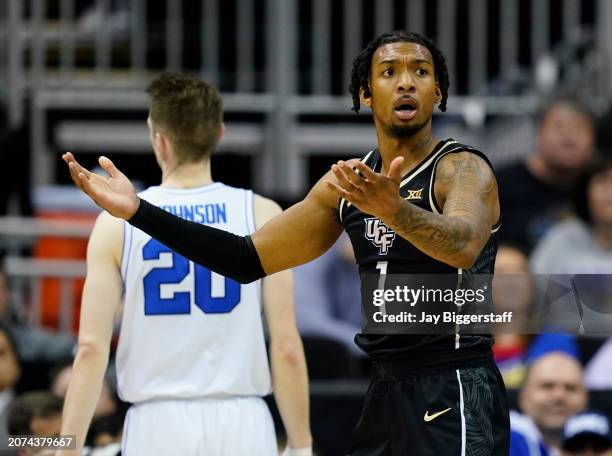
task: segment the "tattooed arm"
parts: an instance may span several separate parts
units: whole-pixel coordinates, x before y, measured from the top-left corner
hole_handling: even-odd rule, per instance
[[[332,168],[338,179],[340,185],[332,185],[339,194],[363,211],[376,216],[397,233],[429,256],[457,268],[468,268],[472,266],[490,236],[490,228],[499,218],[499,207],[497,187],[492,170],[483,159],[470,152],[461,152],[447,155],[441,159],[437,167],[434,193],[439,204],[443,209],[443,214],[436,214],[422,209],[399,197],[402,158],[396,158],[391,164],[387,175],[376,173],[360,162],[355,165],[364,177],[360,178],[345,162],[340,162]]]
[[[460,268],[468,268],[472,266],[490,236],[491,227],[499,217],[499,207],[497,187],[492,170],[484,160],[472,153],[464,152],[448,155],[441,159],[436,170],[434,193],[439,205],[444,209],[442,215],[423,210],[405,201],[397,212],[383,220],[387,225],[418,248],[428,255],[452,266]]]

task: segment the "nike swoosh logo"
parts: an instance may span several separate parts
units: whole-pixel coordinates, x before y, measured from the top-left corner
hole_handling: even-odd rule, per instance
[[[453,408],[447,408],[447,409],[440,411],[431,415],[430,416],[428,411],[425,412],[424,419],[425,422],[429,422],[435,419],[441,415],[451,410]]]

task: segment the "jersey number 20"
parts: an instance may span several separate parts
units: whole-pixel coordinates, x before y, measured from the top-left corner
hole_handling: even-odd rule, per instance
[[[143,248],[143,260],[158,260],[162,252],[170,253],[172,257],[172,267],[156,267],[144,276],[144,293],[145,315],[157,315],[190,314],[190,292],[188,291],[174,293],[172,298],[161,298],[161,286],[165,284],[178,284],[189,274],[189,261],[184,257],[174,252],[155,239],[151,239]],[[225,297],[212,297],[212,274],[210,270],[196,264],[194,268],[194,303],[205,313],[230,313],[240,301],[241,287],[239,283],[229,278],[225,278]]]

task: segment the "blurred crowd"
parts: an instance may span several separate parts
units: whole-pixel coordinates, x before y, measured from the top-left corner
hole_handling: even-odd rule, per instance
[[[503,166],[496,170],[501,199],[503,220],[496,265],[496,276],[509,276],[508,280],[494,282],[493,294],[495,307],[516,309],[519,317],[528,321],[537,290],[533,280],[537,275],[552,274],[612,277],[612,154],[598,142],[598,131],[605,131],[606,125],[598,125],[585,106],[573,98],[559,98],[546,105],[536,119],[536,147],[524,161]],[[544,334],[505,331],[495,336],[494,356],[508,388],[519,391],[512,417],[512,456],[612,455],[611,421],[607,414],[612,412],[612,400],[600,405],[589,401],[589,391],[608,390],[612,396],[612,338],[606,337],[612,330],[612,323],[604,320],[612,312],[602,308],[599,332],[602,336],[580,335],[581,331],[554,331]],[[10,284],[4,273],[0,273],[0,442],[8,435],[56,436],[60,429],[62,398],[66,393],[76,341],[73,336],[25,324],[22,313],[11,304]],[[297,320],[303,338],[311,380],[366,379],[369,373],[365,357],[352,341],[361,327],[360,282],[351,247],[347,237],[341,237],[331,250],[320,258],[294,270]],[[128,405],[117,397],[111,368],[96,410],[96,416],[88,437],[88,444],[100,454],[118,454],[123,418]],[[527,322],[517,321],[517,328],[525,328]]]

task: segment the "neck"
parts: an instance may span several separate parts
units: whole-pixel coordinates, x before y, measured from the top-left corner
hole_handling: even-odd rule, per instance
[[[612,249],[612,223],[596,223],[594,227],[594,238],[596,243],[601,247],[605,249]]]
[[[168,164],[162,167],[162,179],[161,186],[182,189],[204,186],[213,183],[211,175],[210,160],[186,163],[179,165]]]
[[[391,162],[397,157],[404,157],[403,174],[415,166],[432,151],[438,141],[432,136],[431,129],[431,119],[427,124],[412,136],[403,138],[397,138],[392,136],[383,128],[376,124],[378,144],[383,165],[382,172],[386,173]]]
[[[549,447],[556,448],[560,448],[561,438],[561,431],[553,430],[544,430],[540,429],[541,434],[543,439]]]
[[[570,187],[573,183],[579,171],[575,170],[554,168],[546,164],[542,157],[537,154],[528,158],[527,163],[527,167],[530,172],[541,181],[556,187]]]

